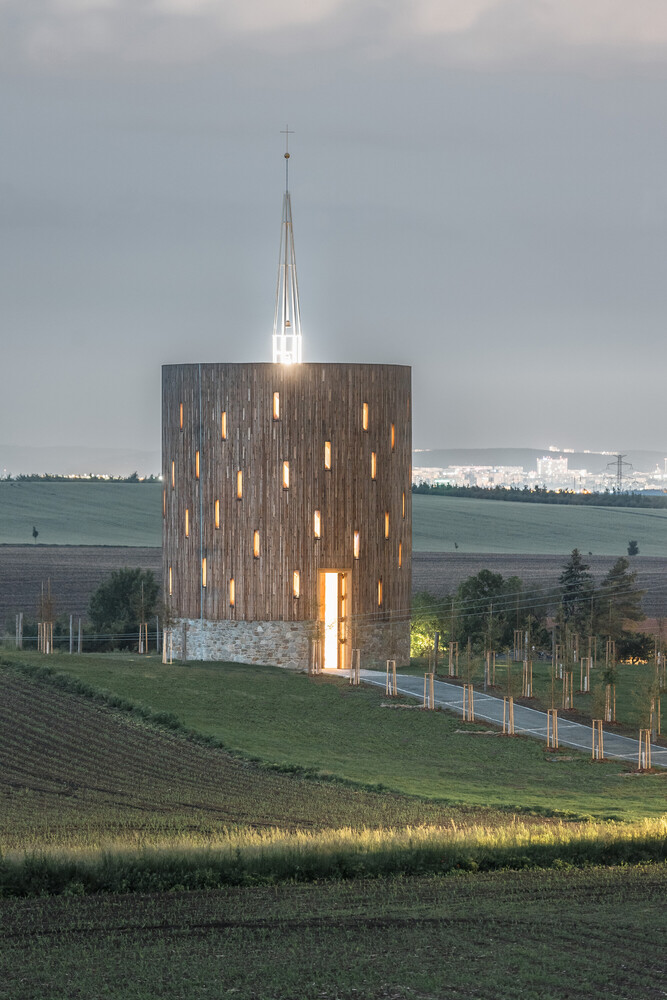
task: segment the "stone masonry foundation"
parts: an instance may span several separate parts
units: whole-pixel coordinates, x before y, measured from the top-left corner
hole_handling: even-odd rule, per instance
[[[272,665],[293,669],[307,669],[310,661],[312,640],[318,635],[317,623],[292,621],[218,621],[194,619],[177,619],[172,628],[174,659],[189,661],[222,661]],[[409,623],[372,623],[356,629],[351,638],[351,646],[361,648],[361,667],[383,667],[387,659],[395,659],[398,667],[409,663]]]

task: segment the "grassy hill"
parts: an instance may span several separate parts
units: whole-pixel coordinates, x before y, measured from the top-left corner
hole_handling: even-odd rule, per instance
[[[45,671],[43,656],[11,653],[0,657],[0,998],[19,1000],[78,1000],[85,995],[120,1000],[213,1000],[229,994],[240,1000],[424,1000],[438,996],[549,999],[657,998],[667,975],[667,962],[656,944],[667,932],[664,797],[664,775],[633,778],[627,767],[572,754],[551,756],[535,740],[474,737],[479,728],[442,713],[390,710],[378,689],[353,689],[336,678],[312,678],[271,668],[224,664],[180,668],[139,656],[52,656]],[[560,809],[624,818],[655,817],[640,823],[562,821],[548,814]]]
[[[413,495],[413,546],[416,551],[455,551],[472,553],[566,554],[576,547],[584,553],[615,556],[625,555],[629,539],[637,539],[642,556],[667,556],[667,510],[543,505],[418,495]]]
[[[414,495],[413,500],[413,544],[415,550],[472,553],[567,554],[576,546],[586,554],[618,556],[625,553],[629,539],[637,539],[642,556],[667,556],[667,511],[624,508],[586,508]],[[161,546],[161,484],[12,482],[2,481],[0,485],[0,544],[32,544],[32,526],[37,527],[39,545]]]
[[[62,654],[48,661],[70,676],[129,701],[175,717],[185,727],[217,740],[239,755],[289,769],[304,767],[324,776],[371,786],[380,785],[391,792],[478,810],[488,806],[497,809],[635,819],[661,815],[665,809],[663,776],[638,783],[625,780],[618,762],[595,764],[579,756],[555,764],[539,742],[525,738],[513,740],[472,738],[455,715],[383,708],[381,690],[369,687],[355,689],[333,677],[314,678],[277,668],[231,664],[162,665],[156,657],[109,655],[71,656]],[[45,658],[25,652],[20,662],[42,664]],[[359,813],[348,813],[349,823],[369,822]],[[421,818],[426,823],[434,815],[426,809]],[[6,653],[0,659],[11,662],[17,654]],[[18,725],[18,720],[8,722],[10,732]],[[273,821],[280,826],[278,810]],[[330,826],[337,823],[333,811]]]
[[[37,527],[39,544],[54,545],[157,546],[162,545],[161,486],[158,482],[144,484],[79,482],[65,483],[0,481],[0,544],[33,544],[32,527]]]

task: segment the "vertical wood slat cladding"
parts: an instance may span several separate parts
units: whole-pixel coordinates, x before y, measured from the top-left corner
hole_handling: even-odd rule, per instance
[[[385,621],[408,611],[411,587],[411,369],[405,366],[350,364],[304,364],[289,366],[257,363],[239,364],[168,365],[163,367],[163,472],[166,501],[163,538],[164,591],[168,596],[168,572],[171,565],[173,582],[172,615],[189,619],[265,621],[313,621],[319,618],[319,571],[325,569],[350,570],[353,636],[356,620]],[[321,510],[321,538],[313,536],[313,513]],[[331,441],[331,471],[324,468],[324,441]],[[300,598],[293,598],[293,571],[300,571]],[[273,392],[280,392],[280,418],[273,419]],[[354,530],[360,531],[360,558],[353,559]],[[235,578],[236,606],[229,606],[229,578]],[[283,461],[289,461],[289,489],[282,488]],[[201,557],[207,558],[207,587],[201,587]],[[237,471],[243,472],[243,497],[237,500]],[[259,530],[260,556],[253,556],[253,534]],[[227,439],[221,437],[221,412],[227,412]],[[376,453],[377,479],[371,479],[371,452]],[[362,426],[363,403],[368,403],[368,430]],[[220,528],[215,527],[215,501],[220,501]],[[378,579],[382,579],[383,605],[377,603]],[[189,509],[189,538],[184,533],[185,509]],[[200,452],[200,477],[195,476],[196,452]],[[385,512],[389,512],[389,537],[385,539]],[[171,486],[171,461],[175,462],[175,488]],[[402,546],[402,569],[398,564],[399,542]],[[396,438],[391,448],[391,424]],[[183,429],[179,422],[183,403]]]

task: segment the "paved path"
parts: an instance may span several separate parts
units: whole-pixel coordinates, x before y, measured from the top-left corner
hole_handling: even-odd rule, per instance
[[[514,703],[515,732],[535,737],[546,743],[547,713]],[[591,754],[591,726],[570,721],[559,716],[558,721],[559,745],[573,748]],[[629,738],[604,729],[604,758],[627,760],[637,764],[639,749],[638,739]],[[502,727],[503,717],[503,699],[474,690],[474,712],[476,721],[486,721]],[[435,680],[434,685],[435,705],[463,715],[463,692],[461,686]],[[423,700],[423,676],[416,676],[397,674],[397,687],[400,694]],[[667,748],[651,744],[651,762],[653,766],[667,767]],[[385,687],[385,675],[382,671],[360,670],[361,681]]]

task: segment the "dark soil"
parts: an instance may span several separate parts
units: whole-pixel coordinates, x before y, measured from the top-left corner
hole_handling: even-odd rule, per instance
[[[42,583],[50,579],[57,614],[85,615],[91,594],[113,570],[127,566],[153,570],[159,580],[161,575],[161,549],[145,547],[37,546],[0,546],[0,625],[19,610],[35,616]],[[529,589],[540,587],[547,590],[556,586],[566,557],[557,555],[532,555],[433,553],[417,552],[412,558],[413,592],[426,591],[438,597],[452,593],[460,582],[486,568],[506,576],[518,575]],[[667,575],[667,558],[639,556],[632,558],[631,567],[637,570],[639,585],[647,591],[642,606],[649,617],[667,616],[667,590],[664,582]],[[601,579],[616,561],[612,556],[585,556],[597,581]]]

